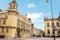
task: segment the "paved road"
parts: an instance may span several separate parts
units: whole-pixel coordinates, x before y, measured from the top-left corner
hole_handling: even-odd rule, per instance
[[[24,40],[53,40],[53,38],[44,38],[40,37],[42,38],[29,38]]]
[[[1,40],[53,40],[53,38],[50,38],[41,37],[37,38],[14,38],[10,39],[12,38],[8,38],[0,39]],[[60,38],[56,38],[56,40],[60,40]]]

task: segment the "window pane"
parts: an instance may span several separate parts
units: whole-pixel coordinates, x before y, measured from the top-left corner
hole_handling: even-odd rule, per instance
[[[5,24],[6,20],[7,19],[4,19],[3,24]]]
[[[8,33],[8,28],[6,28],[6,32]]]
[[[13,5],[13,9],[15,9],[15,5]]]
[[[4,27],[2,27],[2,32],[4,32]]]
[[[51,26],[54,27],[54,22],[52,22]]]
[[[47,27],[50,27],[49,23],[47,23]]]
[[[57,27],[59,27],[59,22],[55,23],[57,24]]]
[[[47,32],[48,30],[48,34],[50,34],[50,30],[48,28]]]

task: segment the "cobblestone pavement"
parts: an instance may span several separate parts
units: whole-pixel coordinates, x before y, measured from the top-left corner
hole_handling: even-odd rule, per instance
[[[3,39],[1,38],[0,40],[53,40],[53,38],[48,38],[44,37],[41,37],[37,38],[11,38],[13,39],[9,38],[5,38]],[[60,38],[56,38],[56,40],[60,40]]]

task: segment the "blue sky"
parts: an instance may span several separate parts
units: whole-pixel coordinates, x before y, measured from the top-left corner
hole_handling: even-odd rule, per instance
[[[23,15],[27,14],[27,17],[32,19],[32,23],[34,23],[35,28],[42,29],[43,31],[44,27],[44,20],[43,22],[44,16],[48,16],[47,17],[51,18],[51,13],[50,9],[51,11],[50,4],[50,0],[49,1],[47,4],[46,0],[16,0],[18,4],[18,11],[22,13]],[[60,9],[60,0],[52,0],[53,8],[53,10],[54,18],[58,17]],[[8,4],[13,0],[0,0],[0,9],[4,10],[8,9]]]

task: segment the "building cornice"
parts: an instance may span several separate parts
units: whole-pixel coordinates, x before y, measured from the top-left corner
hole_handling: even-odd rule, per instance
[[[18,14],[19,14],[17,10],[12,9],[8,9],[7,11],[11,11],[12,13],[12,11],[17,13]]]
[[[58,20],[58,18],[55,18],[51,19],[44,19],[44,21],[53,20]]]

